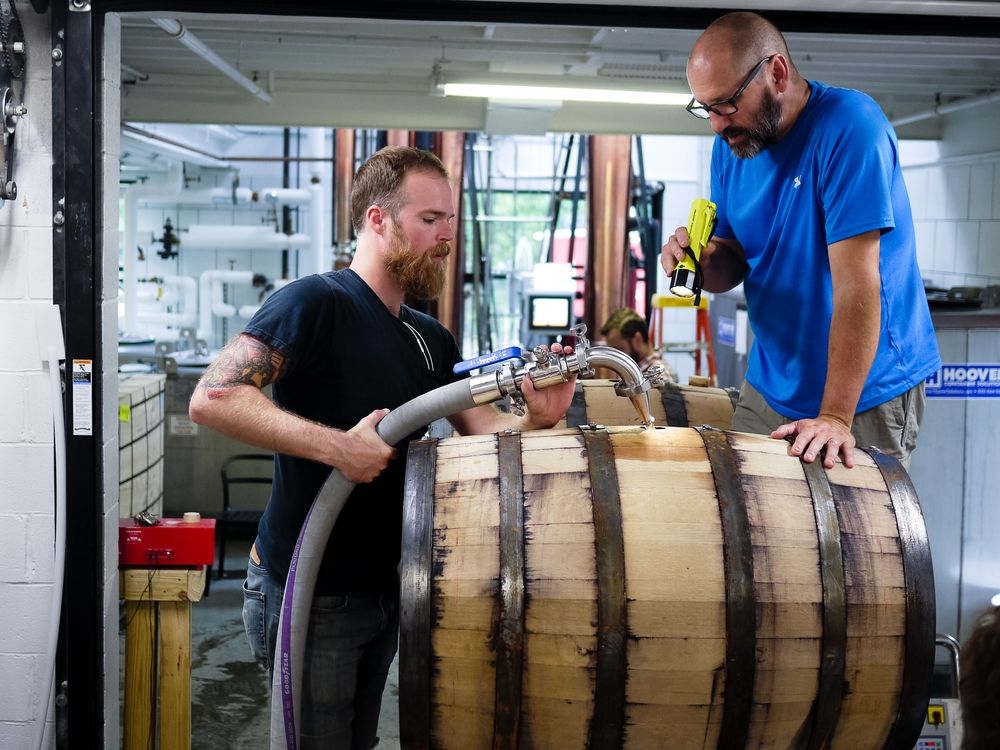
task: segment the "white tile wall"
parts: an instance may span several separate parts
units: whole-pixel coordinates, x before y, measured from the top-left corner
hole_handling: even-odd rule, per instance
[[[947,288],[955,286],[983,286],[1000,284],[1000,158],[995,151],[978,156],[970,155],[942,163],[904,167],[904,176],[910,193],[916,231],[918,258],[923,278],[932,285]]]
[[[968,218],[978,221],[995,219],[993,211],[994,179],[995,165],[991,163],[985,164],[976,164],[971,167],[971,180]]]
[[[996,284],[1000,278],[1000,221],[980,222],[979,231],[979,246],[981,250],[977,263],[978,273],[992,278],[991,283]],[[1000,211],[996,216],[1000,219]]]

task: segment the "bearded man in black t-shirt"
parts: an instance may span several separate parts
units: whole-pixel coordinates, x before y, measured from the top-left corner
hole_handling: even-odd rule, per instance
[[[276,453],[273,489],[250,554],[244,604],[244,620],[252,650],[263,665],[272,670],[283,589],[297,536],[312,502],[334,466],[356,485],[335,525],[322,562],[310,616],[303,680],[301,747],[371,748],[375,739],[382,692],[397,645],[400,547],[405,443],[423,434],[422,428],[396,446],[385,444],[375,427],[390,410],[457,378],[451,367],[462,358],[453,336],[434,319],[402,304],[407,293],[428,300],[443,288],[454,231],[455,211],[447,170],[433,154],[408,147],[380,149],[356,172],[351,195],[352,220],[358,237],[356,255],[347,270],[309,276],[287,285],[268,298],[241,334],[227,345],[199,382],[190,404],[190,418],[232,437]],[[526,416],[518,418],[485,404],[448,417],[460,434],[477,434],[551,427],[562,418],[571,401],[576,379],[538,392],[525,377]],[[260,389],[272,385],[273,403]]]

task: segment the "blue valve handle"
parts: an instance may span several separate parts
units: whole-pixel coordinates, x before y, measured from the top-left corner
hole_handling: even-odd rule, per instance
[[[512,359],[521,358],[523,353],[521,347],[515,346],[511,346],[500,350],[481,355],[477,357],[456,363],[453,368],[453,372],[458,375],[462,375],[483,367]]]

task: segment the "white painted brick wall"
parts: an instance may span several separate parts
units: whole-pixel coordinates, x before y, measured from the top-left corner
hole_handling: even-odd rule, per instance
[[[5,515],[0,515],[0,582],[21,583],[27,581],[27,546],[28,542],[27,525],[27,516],[21,515]]]
[[[50,18],[36,14],[27,2],[17,0],[27,44],[27,74],[23,93],[29,116],[19,122],[15,134],[17,199],[0,207],[0,389],[5,395],[0,406],[0,598],[4,603],[0,619],[0,748],[30,748],[42,703],[42,677],[48,666],[43,656],[49,623],[54,565],[54,504],[52,408],[47,374],[37,343],[35,319],[52,301],[51,67]],[[44,747],[54,746],[50,725]]]
[[[41,513],[51,514],[53,510],[54,483],[53,476],[53,448],[51,442],[47,444],[7,443],[0,444],[0,475],[4,480],[0,485],[0,513]],[[0,613],[0,630],[2,630],[5,614],[9,610],[3,609]]]
[[[100,131],[103,171],[101,192],[105,196],[102,213],[97,219],[101,246],[105,248],[101,276],[104,280],[102,294],[103,397],[105,405],[113,405],[114,414],[110,419],[106,408],[101,438],[103,461],[103,482],[102,507],[104,515],[106,544],[103,553],[103,648],[102,659],[104,682],[103,686],[104,748],[115,750],[120,746],[119,682],[120,668],[119,648],[117,532],[119,513],[117,392],[118,388],[117,329],[118,263],[119,232],[117,188],[119,182],[120,132],[120,20],[117,14],[108,14],[105,18],[104,54],[101,71],[105,86],[102,102],[103,122]]]
[[[14,654],[0,654],[0,671],[4,676],[4,681],[21,687],[22,689],[5,692],[4,720],[12,722],[29,722],[33,717],[33,704],[35,697],[32,690],[23,687],[36,684],[37,658],[33,657]],[[4,744],[8,747],[28,747],[28,735],[24,734],[24,744]]]
[[[0,391],[4,396],[0,401],[0,444],[21,442],[24,435],[24,416],[27,394],[24,375],[18,373],[6,373],[0,372]]]
[[[50,582],[54,580],[54,573],[55,565],[54,554],[40,554],[45,550],[52,550],[54,546],[54,514],[35,513],[27,516],[27,545],[28,555],[26,561],[26,575],[25,580],[29,582]]]
[[[0,654],[17,654],[37,656],[43,652],[47,635],[51,598],[51,584],[0,583],[0,596],[4,602],[4,625],[0,632]],[[0,689],[4,702],[0,704],[0,716],[7,720],[6,707],[11,704],[6,700],[9,696],[13,702],[15,694],[31,689],[37,692],[38,686],[11,682],[5,677]]]

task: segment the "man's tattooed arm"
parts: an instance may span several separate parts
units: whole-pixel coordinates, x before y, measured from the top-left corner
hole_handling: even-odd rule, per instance
[[[209,399],[221,397],[226,389],[239,385],[252,385],[260,389],[282,378],[285,358],[279,351],[248,335],[239,335],[228,344],[213,363],[208,368],[198,384],[197,388],[204,388]]]
[[[282,408],[260,391],[286,375],[287,360],[279,351],[246,334],[241,334],[230,342],[203,375],[189,403],[189,415],[193,422],[215,430],[236,440],[268,450],[314,461],[338,468],[352,482],[369,482],[384,469],[396,452],[382,441],[375,427],[388,410],[376,409],[348,431],[340,430],[305,418]]]

